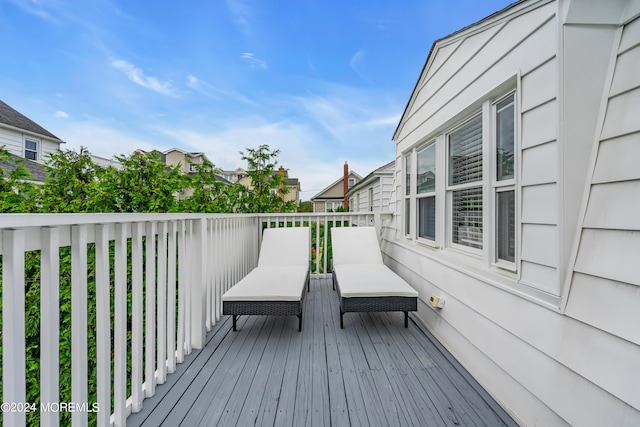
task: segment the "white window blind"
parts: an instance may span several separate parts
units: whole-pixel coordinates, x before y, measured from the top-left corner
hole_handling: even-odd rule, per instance
[[[478,116],[460,127],[449,135],[449,185],[453,186],[470,182],[474,182],[482,180],[482,117]]]

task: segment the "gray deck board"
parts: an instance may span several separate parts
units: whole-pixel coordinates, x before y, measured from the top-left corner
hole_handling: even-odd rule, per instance
[[[164,384],[158,386],[154,396],[145,400],[142,412],[129,416],[127,426],[227,426],[231,425],[244,426],[385,426],[389,425],[414,426],[513,426],[517,425],[425,328],[410,316],[410,327],[405,329],[402,313],[349,313],[344,316],[344,329],[340,329],[338,300],[329,280],[312,280],[311,291],[305,296],[302,332],[297,331],[297,317],[255,316],[239,316],[237,332],[231,332],[231,320],[225,316],[208,332],[206,348],[188,355]]]

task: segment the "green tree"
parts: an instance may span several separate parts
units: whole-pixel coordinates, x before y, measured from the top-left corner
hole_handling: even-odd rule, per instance
[[[184,192],[186,182],[185,176],[179,169],[179,165],[170,167],[165,164],[160,153],[156,151],[146,152],[138,151],[129,156],[114,156],[122,164],[120,169],[111,166],[106,169],[102,181],[102,189],[109,197],[105,207],[106,211],[119,212],[157,213],[176,212],[180,207],[176,197]]]
[[[296,201],[283,201],[284,195],[288,193],[284,175],[277,173],[276,168],[277,164],[276,160],[280,152],[279,148],[272,151],[268,145],[264,144],[255,149],[247,148],[247,153],[240,152],[243,160],[247,161],[247,172],[246,176],[250,179],[250,187],[239,194],[240,197],[238,201],[237,206],[240,211],[245,213],[290,212],[295,210],[296,206]]]
[[[86,149],[82,148],[79,153],[71,150],[60,151],[50,154],[46,161],[47,175],[43,187],[41,202],[42,207],[41,211],[48,213],[76,213],[105,211],[108,195],[102,190],[100,178],[103,169],[94,163]]]
[[[310,201],[301,201],[298,207],[298,212],[313,212],[313,203]]]
[[[193,193],[181,201],[181,211],[188,212],[216,213],[223,212],[230,212],[228,206],[224,189],[225,185],[216,178],[220,171],[210,161],[206,160],[200,164],[193,164],[195,170],[195,174],[186,176],[186,189],[191,189]]]

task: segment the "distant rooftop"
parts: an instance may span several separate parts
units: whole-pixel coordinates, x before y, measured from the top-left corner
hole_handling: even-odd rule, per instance
[[[52,139],[62,142],[59,138],[16,110],[11,107],[7,104],[0,100],[0,125],[6,125],[40,135]]]

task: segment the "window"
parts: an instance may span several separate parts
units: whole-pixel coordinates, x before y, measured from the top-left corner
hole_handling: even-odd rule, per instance
[[[405,235],[410,235],[411,225],[411,208],[410,210],[411,202],[411,155],[406,155],[404,160],[405,182],[405,198],[404,213]]]
[[[482,152],[483,148],[482,133],[482,117],[480,114],[455,130],[448,135],[448,194],[450,210],[450,242],[454,245],[460,245],[475,249],[483,249],[483,192],[482,188],[483,168]]]
[[[495,230],[495,262],[500,262],[515,263],[515,243],[516,239],[515,232],[515,118],[514,95],[513,93],[494,104],[495,118],[495,147],[496,161],[494,189],[495,193],[495,219],[496,223]]]
[[[518,228],[517,215],[518,206],[517,175],[517,128],[516,91],[491,99],[485,99],[477,113],[472,113],[426,142],[403,154],[404,188],[402,192],[404,200],[404,236],[435,247],[448,248],[465,252],[480,258],[487,267],[516,271]]]
[[[354,186],[355,184],[355,178],[348,178],[348,188],[350,188]]]
[[[435,140],[417,152],[417,177],[416,188],[418,224],[418,237],[434,241],[436,237],[436,168],[435,164],[436,160],[436,151]]]
[[[370,187],[368,191],[368,195],[369,211],[372,212],[373,212],[373,202],[374,204],[373,195],[373,187]]]
[[[192,172],[197,172],[197,168],[195,164],[191,163],[189,165],[189,171]]]
[[[33,140],[25,139],[25,153],[24,157],[27,159],[35,161],[39,160],[38,159],[38,142]]]

